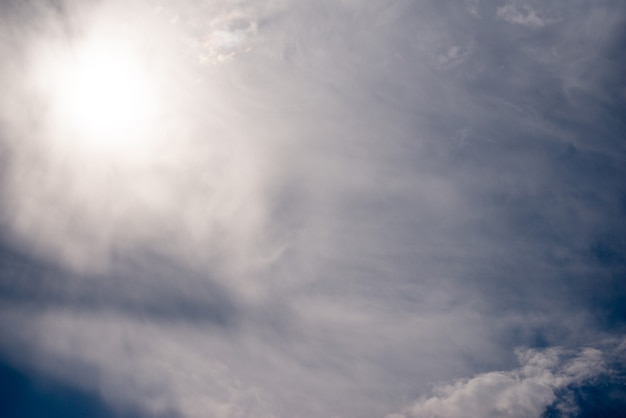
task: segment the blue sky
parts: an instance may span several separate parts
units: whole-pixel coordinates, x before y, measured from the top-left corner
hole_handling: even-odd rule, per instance
[[[302,1],[187,1],[37,2],[0,1],[0,162],[0,391],[0,416],[205,417],[572,417],[619,416],[626,406],[625,368],[626,238],[624,31],[626,7],[621,1],[444,0]]]

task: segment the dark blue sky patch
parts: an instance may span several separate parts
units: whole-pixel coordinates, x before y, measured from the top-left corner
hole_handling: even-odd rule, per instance
[[[0,360],[0,416],[6,418],[143,418],[147,416],[129,410],[123,411],[111,408],[107,405],[96,395],[42,375],[26,371],[4,361]]]
[[[569,417],[578,418],[620,418],[626,416],[626,377],[622,370],[620,375],[612,376],[603,376],[587,384],[567,388],[556,393],[558,400],[547,409],[541,418],[565,418]],[[569,407],[573,406],[576,412],[572,414],[559,409],[559,403],[565,402]]]

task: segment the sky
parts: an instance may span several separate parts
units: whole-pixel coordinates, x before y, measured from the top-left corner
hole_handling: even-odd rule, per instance
[[[0,389],[0,416],[12,418],[56,417],[149,418],[403,418],[512,417],[517,418],[620,417],[626,407],[626,4],[620,0],[266,0],[139,0],[135,2],[83,0],[0,0]]]

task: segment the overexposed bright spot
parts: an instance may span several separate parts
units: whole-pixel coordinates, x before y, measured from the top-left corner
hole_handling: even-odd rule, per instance
[[[152,126],[155,122],[157,111],[157,95],[150,73],[131,49],[122,44],[99,42],[86,42],[78,47],[66,58],[58,61],[52,74],[53,92],[52,103],[55,110],[54,123],[63,134],[65,141],[71,141],[67,145],[101,153],[112,153],[136,152],[138,147],[146,146]]]
[[[76,30],[77,36],[69,36],[65,31],[55,38],[38,40],[30,47],[24,109],[23,145],[20,149],[20,182],[12,193],[15,209],[11,224],[17,236],[24,237],[44,256],[50,257],[79,272],[103,272],[132,249],[153,249],[195,266],[218,262],[240,278],[244,272],[269,264],[264,253],[260,254],[260,232],[265,220],[261,167],[265,150],[255,139],[263,136],[251,130],[247,123],[256,119],[249,112],[239,89],[232,89],[225,76],[226,67],[209,71],[190,58],[179,42],[166,39],[170,26],[138,19],[122,19],[114,9],[110,14],[97,12]],[[160,242],[167,242],[165,251],[156,248]]]
[[[149,100],[150,95],[141,73],[135,64],[131,59],[113,51],[89,51],[77,64],[70,81],[68,96],[68,105],[69,117],[76,120],[71,121],[91,133],[99,133],[108,134],[110,140],[115,142],[117,136],[123,136],[126,131],[135,129],[137,124],[142,123],[146,113],[151,104]]]

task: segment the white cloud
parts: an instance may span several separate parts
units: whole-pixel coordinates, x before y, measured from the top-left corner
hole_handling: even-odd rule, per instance
[[[553,20],[544,16],[542,16],[532,7],[528,4],[521,3],[518,1],[514,1],[508,0],[506,5],[505,5],[497,9],[497,15],[502,19],[508,22],[525,26],[534,29],[541,28],[548,25],[553,22]]]
[[[552,348],[544,351],[530,350],[522,350],[517,353],[522,364],[518,369],[480,374],[470,379],[461,379],[452,384],[436,388],[432,396],[422,398],[400,415],[389,415],[388,418],[396,417],[417,418],[459,418],[468,416],[490,418],[539,418],[548,406],[557,401],[557,391],[566,389],[568,385],[579,384],[600,374],[605,371],[602,354],[599,350],[587,348],[574,355],[560,348]],[[576,411],[571,405],[560,405],[562,411]]]

